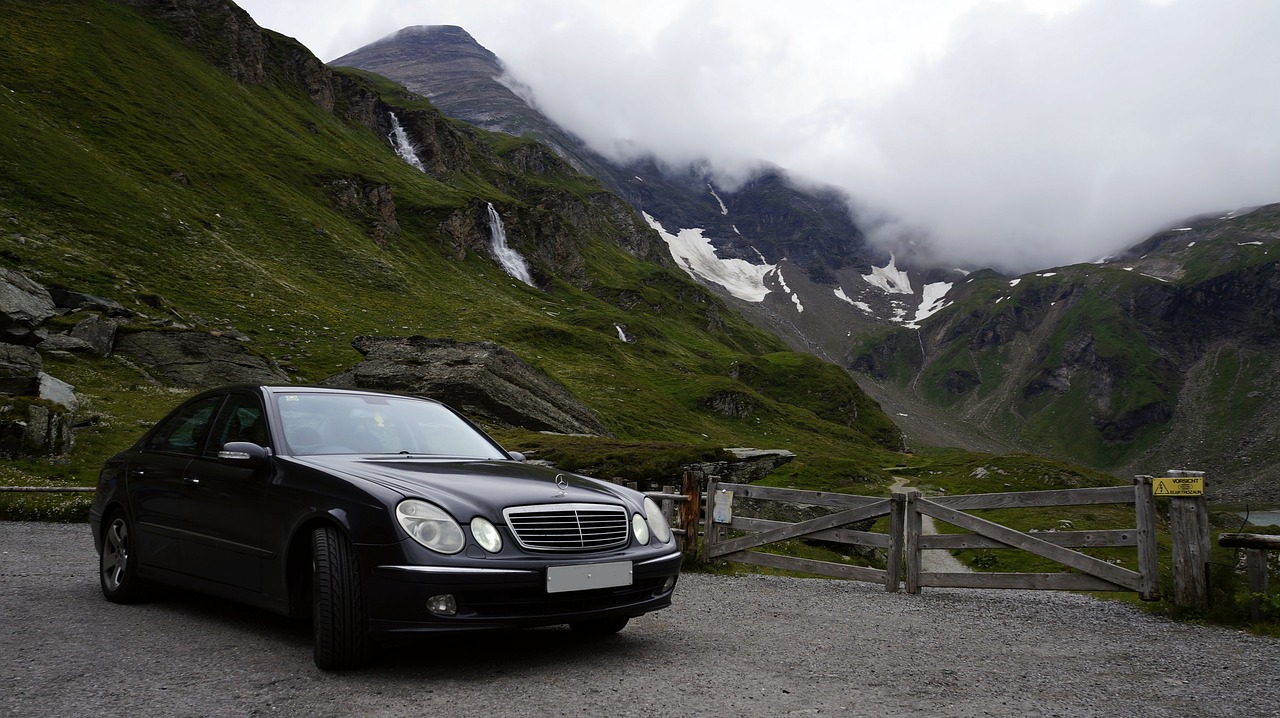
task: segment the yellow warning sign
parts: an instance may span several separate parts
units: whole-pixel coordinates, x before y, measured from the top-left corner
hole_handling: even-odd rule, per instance
[[[1175,478],[1153,478],[1153,493],[1157,496],[1202,496],[1204,492],[1204,477],[1177,477]]]

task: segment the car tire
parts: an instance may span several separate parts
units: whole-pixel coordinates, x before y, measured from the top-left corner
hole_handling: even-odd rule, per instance
[[[133,526],[126,514],[118,510],[107,517],[104,523],[99,572],[101,590],[107,601],[120,604],[136,603],[146,598],[147,588],[144,581],[137,576],[137,559],[134,553]]]
[[[321,527],[312,533],[313,580],[312,585],[312,612],[314,661],[317,667],[326,670],[354,668],[367,664],[372,654],[372,642],[369,636],[366,610],[357,563],[352,545],[343,533],[332,527]]]
[[[616,617],[569,623],[570,627],[575,633],[590,637],[604,637],[616,634],[623,630],[629,622],[629,617]]]

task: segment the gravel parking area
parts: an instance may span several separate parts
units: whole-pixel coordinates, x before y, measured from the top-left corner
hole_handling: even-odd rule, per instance
[[[313,667],[307,628],[273,615],[179,592],[140,606],[108,605],[99,593],[94,552],[87,525],[0,524],[0,716],[112,715],[501,716],[810,716],[1280,716],[1280,641],[1153,618],[1124,605],[1067,593],[934,589],[913,597],[854,582],[764,577],[683,576],[673,608],[635,620],[618,636],[601,642],[582,641],[563,628],[436,638],[384,652],[374,668],[330,675]]]

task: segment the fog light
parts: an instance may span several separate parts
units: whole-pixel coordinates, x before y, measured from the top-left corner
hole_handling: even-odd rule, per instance
[[[664,582],[661,589],[663,593],[670,591],[673,589],[676,582],[676,576],[669,576]]]
[[[454,596],[450,594],[432,596],[428,601],[428,608],[431,613],[438,616],[455,616],[457,613],[457,605]]]

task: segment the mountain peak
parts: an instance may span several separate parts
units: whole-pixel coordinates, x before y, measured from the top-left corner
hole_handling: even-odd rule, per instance
[[[457,73],[483,73],[491,76],[503,73],[502,64],[492,52],[482,46],[462,27],[451,25],[417,25],[403,28],[380,39],[334,60],[329,65],[359,67],[361,62],[373,55],[385,61],[388,53],[398,59],[420,61],[422,57],[428,58],[435,64]]]

